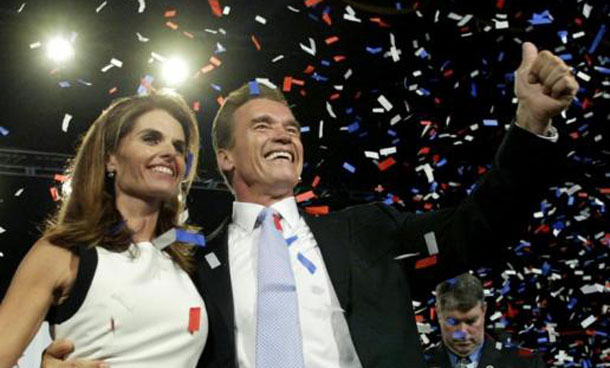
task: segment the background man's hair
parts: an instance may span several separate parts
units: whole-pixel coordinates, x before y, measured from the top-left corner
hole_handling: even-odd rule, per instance
[[[465,312],[484,302],[484,295],[482,283],[478,278],[468,273],[464,273],[454,278],[446,280],[437,285],[436,292],[437,307],[442,311],[457,310]]]

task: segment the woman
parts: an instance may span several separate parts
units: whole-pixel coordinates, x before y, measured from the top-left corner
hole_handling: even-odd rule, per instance
[[[71,358],[99,359],[113,367],[194,367],[207,339],[207,317],[204,303],[187,274],[193,267],[189,245],[174,243],[161,249],[165,245],[152,243],[153,239],[178,225],[184,199],[195,175],[199,146],[199,135],[196,120],[184,100],[176,94],[164,92],[152,95],[123,98],[112,103],[88,130],[68,171],[71,181],[71,191],[47,226],[41,239],[36,242],[19,266],[0,308],[0,368],[13,366],[46,317],[55,339],[68,338],[76,344]]]

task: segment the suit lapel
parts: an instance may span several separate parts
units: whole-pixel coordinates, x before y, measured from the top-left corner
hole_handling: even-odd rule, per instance
[[[481,368],[500,368],[500,366],[495,364],[499,362],[497,358],[500,353],[495,347],[495,340],[492,340],[489,336],[485,336],[485,340],[483,348],[481,352],[478,367]]]
[[[229,264],[228,261],[228,225],[229,221],[225,221],[218,232],[211,235],[209,241],[203,251],[198,262],[198,267],[201,267],[201,274],[200,283],[202,287],[206,303],[212,303],[216,304],[221,314],[226,325],[232,331],[228,334],[234,339],[233,329],[234,327],[234,313],[232,289]],[[215,266],[216,261],[221,264]]]
[[[341,306],[344,310],[348,311],[349,301],[350,262],[349,241],[349,226],[347,221],[336,216],[331,216],[315,217],[302,212],[302,214],[313,235],[319,247],[329,276],[338,298]]]

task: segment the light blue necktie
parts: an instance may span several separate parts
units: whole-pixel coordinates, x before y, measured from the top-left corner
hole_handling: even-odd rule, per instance
[[[288,247],[281,233],[276,227],[275,223],[279,224],[279,216],[275,210],[265,207],[258,216],[258,223],[262,223],[258,247],[258,273],[257,306],[256,368],[271,368],[275,367],[290,368],[303,368],[304,364],[295,280],[290,261]],[[277,216],[276,222],[273,217]]]

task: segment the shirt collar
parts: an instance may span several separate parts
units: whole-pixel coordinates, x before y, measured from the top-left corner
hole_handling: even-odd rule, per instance
[[[253,231],[258,216],[264,206],[255,203],[234,201],[233,206],[232,219],[233,223],[240,227],[247,232]],[[300,217],[296,201],[294,197],[287,197],[271,205],[270,207],[276,210],[280,214],[287,225],[291,228],[295,228],[297,225]]]
[[[477,365],[473,366],[477,366],[480,359],[481,354],[484,343],[484,341],[467,357],[470,359],[471,363],[477,363]],[[459,358],[458,356],[454,354],[451,350],[447,349],[445,349],[449,355],[450,360],[452,368],[453,367],[455,367]]]

